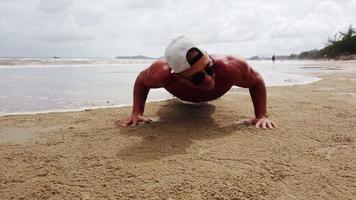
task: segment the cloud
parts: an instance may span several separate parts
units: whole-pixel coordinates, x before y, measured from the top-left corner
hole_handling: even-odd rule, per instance
[[[49,0],[51,1],[45,0],[40,0],[38,4],[38,10],[44,12],[48,13],[46,14],[51,14],[60,12],[64,12],[70,9],[73,4],[73,1],[69,0]]]
[[[258,54],[287,54],[315,48],[322,48],[328,37],[340,30],[345,30],[351,24],[356,24],[356,0],[292,0],[288,1],[276,0],[265,1],[261,0],[244,1],[240,0],[208,0],[204,1],[192,0],[103,0],[99,2],[92,0],[25,0],[0,1],[0,46],[6,46],[7,49],[0,49],[0,56],[16,56],[16,52],[22,52],[17,55],[36,56],[47,56],[42,54],[65,56],[101,56],[112,57],[117,55],[144,54],[151,56],[161,56],[166,45],[172,39],[181,35],[187,35],[197,39],[211,52],[225,54],[238,54],[246,57]]]
[[[156,9],[164,5],[166,1],[158,0],[131,0],[127,2],[124,8],[131,9]]]

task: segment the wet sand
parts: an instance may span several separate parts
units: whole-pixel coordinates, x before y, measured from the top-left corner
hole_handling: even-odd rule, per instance
[[[309,85],[268,88],[268,108],[271,117],[280,127],[272,130],[258,130],[241,123],[253,116],[253,109],[247,89],[235,89],[218,100],[202,104],[186,104],[177,100],[149,103],[146,107],[146,115],[155,118],[155,122],[135,127],[116,127],[115,121],[130,114],[131,107],[91,110],[93,111],[11,116],[0,117],[0,199],[177,199],[356,199],[356,73],[331,73],[318,74],[323,80]]]

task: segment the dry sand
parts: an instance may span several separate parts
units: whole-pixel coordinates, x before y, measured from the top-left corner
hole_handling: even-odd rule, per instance
[[[258,130],[240,123],[252,116],[253,110],[247,90],[235,89],[221,99],[205,104],[185,104],[177,100],[152,103],[146,104],[146,115],[159,119],[151,124],[125,128],[115,126],[115,121],[130,114],[131,107],[122,108],[102,109],[84,112],[74,112],[0,117],[0,199],[179,199],[356,199],[356,79],[355,73],[321,74],[322,80],[310,85],[268,88],[269,103],[268,108],[272,119],[279,124],[279,128],[271,130]]]

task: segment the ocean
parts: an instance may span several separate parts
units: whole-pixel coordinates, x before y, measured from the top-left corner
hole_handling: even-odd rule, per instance
[[[79,110],[102,107],[114,107],[132,105],[132,95],[134,82],[138,73],[150,65],[154,60],[107,59],[65,59],[43,58],[0,58],[0,115],[34,113]],[[308,84],[320,80],[316,77],[305,76],[310,72],[323,70],[319,64],[327,61],[277,61],[274,63],[271,61],[248,61],[253,68],[260,72],[266,83],[267,87],[276,86]],[[158,101],[174,97],[163,89],[151,89],[148,97],[148,101]]]

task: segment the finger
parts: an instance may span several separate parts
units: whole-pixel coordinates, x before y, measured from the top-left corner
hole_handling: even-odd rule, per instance
[[[248,120],[244,121],[245,124],[250,125],[255,125],[258,120],[256,119],[250,119],[252,120]]]
[[[268,122],[264,121],[262,123],[262,129],[266,129],[266,123]]]
[[[259,128],[261,124],[262,121],[260,120],[258,121],[257,122],[255,125],[256,128]]]
[[[267,128],[272,129],[273,129],[273,127],[271,123],[272,122],[267,122]]]
[[[139,119],[139,121],[147,122],[152,120],[151,119],[147,117],[140,116]]]
[[[118,120],[114,123],[120,125],[126,121],[128,119],[121,119],[123,120]]]
[[[128,119],[124,119],[119,122],[121,124],[127,123]]]
[[[127,120],[126,119],[124,120],[118,121],[117,124],[122,126],[123,125],[124,125]]]
[[[248,125],[252,125],[252,120],[246,120],[245,119],[244,124]]]
[[[135,126],[138,124],[138,120],[140,120],[136,118],[132,120],[132,124],[130,125]]]
[[[273,126],[273,127],[277,128],[278,127],[275,123],[271,121],[271,123]]]
[[[127,126],[131,124],[133,122],[130,120],[126,120],[120,124],[123,126]]]
[[[152,119],[148,118],[143,118],[143,121],[147,123],[152,122]]]

